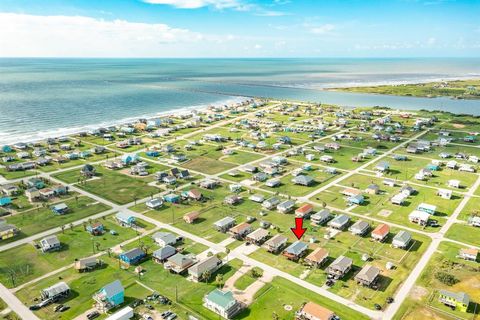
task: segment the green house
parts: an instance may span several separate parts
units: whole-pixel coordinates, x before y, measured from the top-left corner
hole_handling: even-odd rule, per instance
[[[469,295],[463,292],[459,292],[457,293],[445,290],[440,290],[439,293],[439,301],[444,304],[448,306],[453,307],[457,309],[462,312],[467,312],[470,300]]]

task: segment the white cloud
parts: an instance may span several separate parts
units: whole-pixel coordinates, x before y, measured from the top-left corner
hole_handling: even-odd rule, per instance
[[[436,38],[432,37],[430,37],[429,39],[428,37],[427,44],[427,45],[431,46],[435,44],[436,44]]]
[[[144,0],[144,2],[152,4],[160,4],[169,5],[173,6],[177,8],[188,9],[195,9],[210,6],[220,9],[234,8],[235,9],[244,9],[245,5],[239,0]]]
[[[334,30],[335,28],[336,27],[332,24],[326,24],[319,26],[315,26],[310,28],[310,32],[314,34],[325,34],[330,32]]]
[[[288,13],[280,11],[262,11],[257,13],[254,15],[260,16],[271,17],[284,16],[288,15]]]
[[[169,56],[178,51],[177,46],[183,47],[205,41],[207,37],[201,34],[184,29],[173,28],[165,24],[153,24],[129,22],[124,20],[115,20],[109,21],[81,16],[39,16],[11,13],[0,13],[0,56],[100,56]]]
[[[254,49],[258,49],[256,50],[262,49],[262,46],[260,44],[256,44],[254,47]]]

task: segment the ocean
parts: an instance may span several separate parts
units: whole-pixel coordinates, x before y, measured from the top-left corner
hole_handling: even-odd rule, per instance
[[[350,106],[386,106],[405,109],[432,109],[480,115],[480,102],[471,100],[434,99],[386,96],[334,92],[322,90],[330,87],[378,84],[422,82],[449,79],[480,78],[480,58],[392,59],[178,59],[30,59],[4,58],[0,61],[0,144],[41,139],[50,136],[56,136],[144,117],[173,112],[185,109],[240,101],[248,97],[262,97],[320,102]]]

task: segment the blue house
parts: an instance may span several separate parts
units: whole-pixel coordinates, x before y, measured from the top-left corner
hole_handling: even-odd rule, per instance
[[[172,193],[169,194],[164,196],[164,200],[165,202],[174,203],[178,203],[180,200],[180,196]]]
[[[427,164],[427,169],[431,170],[432,171],[436,171],[440,170],[440,166],[435,164],[429,164],[428,166]]]
[[[146,155],[150,157],[158,157],[160,155],[159,151],[154,150],[150,150],[146,152]]]
[[[45,183],[40,179],[36,178],[30,178],[27,182],[27,186],[31,188],[34,187],[38,189],[41,189],[45,187]]]
[[[119,279],[114,281],[108,284],[98,291],[93,297],[97,304],[96,306],[101,310],[106,311],[120,305],[124,302],[124,289]]]
[[[119,259],[128,264],[131,265],[139,263],[146,255],[144,251],[139,248],[134,248],[119,255]]]
[[[352,195],[349,199],[348,197],[348,201],[350,204],[354,204],[359,205],[363,203],[364,202],[364,198],[363,195],[357,195],[353,196]]]
[[[0,199],[0,206],[5,206],[11,204],[12,202],[10,197],[3,197],[1,198]]]
[[[102,235],[104,232],[104,228],[103,224],[99,222],[94,222],[96,223],[91,224],[86,227],[86,231],[93,235]]]
[[[118,222],[122,225],[130,226],[134,224],[135,222],[135,217],[127,213],[121,212],[120,212],[115,215],[115,216]]]
[[[67,205],[64,203],[58,203],[60,204],[53,205],[51,208],[52,212],[57,215],[62,215],[67,213],[69,209]]]
[[[125,165],[129,165],[130,164],[138,161],[139,159],[138,155],[136,154],[126,154],[122,156],[121,160]]]
[[[6,153],[8,152],[12,152],[12,148],[10,146],[6,145],[2,146],[2,147],[1,151]]]

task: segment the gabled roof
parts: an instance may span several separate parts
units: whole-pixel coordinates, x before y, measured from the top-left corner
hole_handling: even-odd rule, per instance
[[[121,280],[116,280],[112,282],[103,287],[102,289],[107,297],[112,297],[119,293],[124,292],[124,289],[120,281]]]
[[[441,290],[439,291],[441,295],[449,297],[455,300],[464,304],[468,305],[470,301],[469,295],[463,292],[453,292],[445,290]]]
[[[389,233],[390,229],[390,227],[386,224],[381,224],[377,226],[372,232],[373,235],[384,236]]]
[[[297,255],[301,254],[304,251],[308,249],[308,244],[300,241],[296,241],[286,248],[285,251],[286,252],[290,254]]]
[[[218,289],[215,289],[209,293],[205,298],[209,301],[220,307],[225,310],[229,308],[237,302],[233,296],[233,292],[229,291],[224,292]]]
[[[334,314],[334,312],[317,304],[312,302],[307,302],[302,309],[302,313],[310,315],[312,316],[316,319],[327,320],[332,318]]]
[[[400,230],[395,236],[393,240],[394,241],[396,241],[405,242],[405,243],[410,241],[412,237],[410,233],[410,232],[404,230]]]
[[[327,256],[328,258],[328,252],[326,249],[322,248],[316,248],[315,250],[306,257],[306,260],[317,262],[323,261]]]

